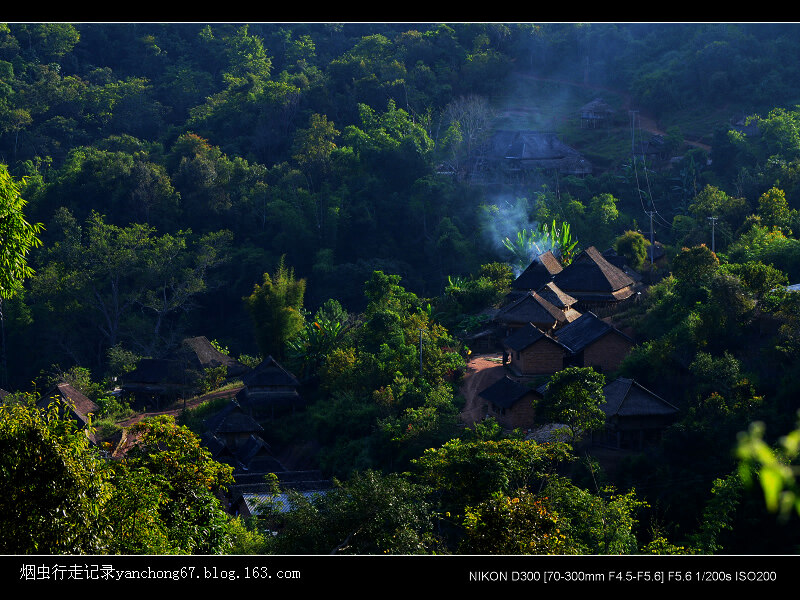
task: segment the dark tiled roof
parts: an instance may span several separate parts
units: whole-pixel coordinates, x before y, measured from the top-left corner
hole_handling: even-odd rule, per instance
[[[240,405],[236,400],[232,399],[225,407],[204,422],[207,430],[213,434],[232,433],[255,432],[263,431],[262,427],[244,411]]]
[[[550,250],[537,256],[512,284],[512,289],[523,290],[535,290],[552,280],[554,275],[562,271],[562,266]]]
[[[608,416],[669,416],[677,413],[679,409],[642,386],[634,380],[620,377],[608,384],[603,388],[606,399],[606,403],[600,406]]]
[[[564,347],[565,350],[569,350],[559,341],[542,331],[532,324],[529,323],[506,338],[503,343],[507,347],[515,351],[520,351],[524,350],[540,340],[544,339],[556,345]]]
[[[242,381],[246,387],[272,387],[276,386],[280,387],[291,386],[296,387],[300,385],[295,377],[283,367],[272,357],[268,356],[261,364],[243,376]]]
[[[592,293],[602,295],[609,295],[634,284],[633,280],[620,269],[607,261],[593,245],[582,252],[566,267],[554,277],[554,281],[559,288],[571,294],[586,293]]]
[[[613,332],[633,342],[630,338],[618,330],[610,324],[600,319],[593,312],[586,312],[573,322],[566,325],[556,332],[556,339],[574,353],[579,352],[606,334]]]
[[[242,447],[238,449],[236,455],[240,462],[250,470],[254,470],[254,467],[258,466],[258,471],[265,472],[272,472],[284,469],[280,462],[271,455],[271,451],[269,445],[262,439],[259,436],[251,435]]]
[[[525,396],[527,394],[532,393],[536,394],[535,390],[531,389],[520,383],[511,379],[506,376],[491,385],[479,393],[479,396],[491,403],[501,407],[508,408]]]

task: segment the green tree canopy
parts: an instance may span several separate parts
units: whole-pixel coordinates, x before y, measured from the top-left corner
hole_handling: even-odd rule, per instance
[[[23,213],[26,203],[20,195],[19,188],[4,164],[0,164],[0,299],[9,299],[20,287],[23,281],[34,273],[28,262],[28,256],[31,250],[41,244],[38,236],[42,229],[42,225],[29,223]]]
[[[273,276],[264,272],[262,285],[256,284],[251,295],[244,299],[246,307],[254,323],[256,338],[261,353],[265,356],[271,355],[280,360],[286,356],[288,342],[302,330],[304,323],[302,310],[306,284],[305,279],[295,279],[294,270],[286,265],[282,257]]]
[[[605,414],[600,406],[606,402],[603,390],[605,376],[590,367],[568,367],[555,373],[550,379],[542,402],[536,406],[543,413],[541,417],[566,426],[573,440],[580,438],[592,430],[601,427],[605,422]]]

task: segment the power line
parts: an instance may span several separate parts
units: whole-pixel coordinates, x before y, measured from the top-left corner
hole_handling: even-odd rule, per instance
[[[642,192],[638,177],[638,169],[636,169],[635,138],[635,125],[639,110],[631,110],[632,159],[635,171],[637,190],[643,210],[647,215],[650,212],[645,209],[642,196]],[[643,172],[647,187],[647,192],[650,206],[655,215],[668,227],[672,227],[671,223],[661,216],[656,207],[653,198],[652,189],[650,185],[643,146],[643,142],[640,141],[640,146],[642,146],[642,153]],[[641,136],[641,123],[639,117],[639,130]],[[650,215],[651,219],[652,222],[652,215]]]

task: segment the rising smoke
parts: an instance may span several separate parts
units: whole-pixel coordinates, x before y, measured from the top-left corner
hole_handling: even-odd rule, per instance
[[[505,262],[509,263],[517,276],[540,254],[550,250],[557,254],[557,246],[550,236],[542,235],[540,231],[540,223],[533,218],[536,201],[532,201],[527,198],[517,198],[510,195],[502,195],[494,198],[492,203],[484,204],[482,208],[483,216],[483,231],[487,245]],[[507,248],[503,241],[507,239],[516,244],[518,235],[521,231],[526,231],[532,234],[533,242],[528,248],[526,256],[516,255]]]

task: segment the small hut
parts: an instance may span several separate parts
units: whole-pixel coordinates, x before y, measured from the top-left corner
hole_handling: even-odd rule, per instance
[[[271,356],[267,356],[256,368],[242,376],[244,387],[237,395],[237,400],[255,419],[269,414],[273,418],[277,409],[289,409],[293,412],[303,402],[299,393],[300,384],[297,379]]]
[[[676,407],[632,379],[619,377],[602,388],[607,402],[600,406],[606,415],[606,423],[603,430],[593,434],[593,442],[621,449],[640,449],[659,440],[662,431],[675,421],[679,411]]]

